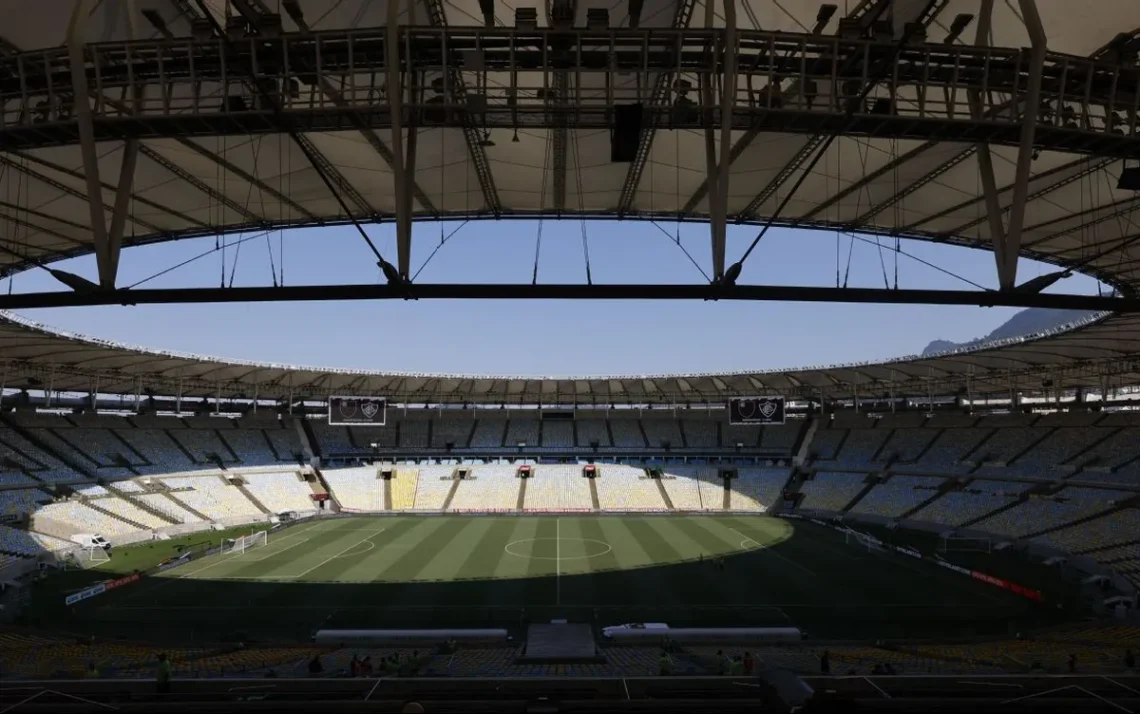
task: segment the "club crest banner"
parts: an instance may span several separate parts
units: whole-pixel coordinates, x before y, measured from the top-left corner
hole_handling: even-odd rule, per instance
[[[381,426],[385,425],[386,411],[386,402],[385,398],[369,397],[342,397],[329,397],[328,423],[331,425],[344,426],[362,425]]]
[[[783,424],[785,420],[785,397],[771,397],[734,398],[730,399],[728,405],[731,424],[746,425],[753,424],[757,425],[776,424]]]

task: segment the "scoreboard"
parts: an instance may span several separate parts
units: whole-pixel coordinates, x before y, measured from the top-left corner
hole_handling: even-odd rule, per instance
[[[332,426],[385,426],[386,414],[386,399],[375,397],[336,396],[328,399],[328,424]]]
[[[728,403],[729,415],[729,423],[735,425],[760,425],[781,424],[785,423],[785,398],[781,396],[768,397],[731,398]]]

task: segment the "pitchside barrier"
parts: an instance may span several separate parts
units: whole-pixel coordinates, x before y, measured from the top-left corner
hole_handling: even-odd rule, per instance
[[[880,549],[886,552],[892,552],[920,560],[931,562],[952,571],[1015,593],[1035,601],[1042,602],[1043,598],[1040,591],[1017,584],[1001,578],[954,564],[937,553],[930,555],[924,554],[914,548],[887,544],[871,535],[859,533],[846,526],[812,517],[806,517],[799,514],[785,513],[779,517],[809,521],[844,534],[850,540],[852,532],[856,534],[858,542],[870,548]]]
[[[323,629],[316,632],[313,638],[314,644],[337,646],[341,647],[366,645],[377,646],[425,646],[443,643],[450,640],[466,644],[476,644],[501,645],[508,642],[508,630],[499,628],[476,629],[459,628],[455,629],[411,629],[401,630],[379,629]]]
[[[803,638],[801,629],[793,627],[725,627],[715,628],[612,629],[607,631],[606,638],[612,642],[625,644],[646,643],[658,644],[665,637],[675,642],[683,644],[741,644],[758,645],[793,644],[801,642]]]

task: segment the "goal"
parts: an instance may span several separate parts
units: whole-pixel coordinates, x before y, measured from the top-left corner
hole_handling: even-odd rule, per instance
[[[982,552],[989,553],[993,550],[991,538],[985,537],[974,537],[941,535],[939,540],[938,551],[942,553],[957,552]]]
[[[267,545],[268,539],[268,531],[263,530],[244,536],[238,538],[231,541],[227,541],[227,546],[223,548],[223,552],[240,554],[254,548],[261,547]]]
[[[89,546],[76,549],[73,553],[75,559],[81,568],[89,568],[99,564],[109,562],[110,556],[103,548],[95,546]]]
[[[849,529],[845,531],[847,544],[859,546],[864,548],[869,551],[885,552],[885,548],[880,540],[854,530]]]

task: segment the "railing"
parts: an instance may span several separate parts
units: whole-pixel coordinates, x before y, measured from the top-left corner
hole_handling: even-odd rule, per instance
[[[412,27],[399,30],[401,69],[413,71],[415,91],[404,91],[405,119],[424,125],[461,125],[474,119],[483,126],[574,126],[605,120],[616,104],[643,103],[663,127],[693,126],[720,119],[719,107],[703,106],[699,91],[671,90],[668,103],[653,103],[654,78],[666,71],[697,85],[722,81],[726,36],[721,30],[616,29],[600,32],[455,27],[433,28]],[[180,39],[87,45],[86,73],[96,119],[301,112],[349,111],[374,123],[387,122],[386,30],[379,28],[228,41]],[[739,31],[735,43],[738,72],[734,123],[759,112],[878,115],[919,120],[1020,122],[1030,69],[1028,50],[950,45],[908,45],[801,34]],[[1140,69],[1051,53],[1045,62],[1039,125],[1067,130],[1137,136],[1140,108]],[[75,121],[70,56],[66,47],[17,54],[0,60],[0,129]],[[565,95],[555,105],[553,89],[556,75],[566,78]],[[971,113],[970,95],[980,98],[980,115]],[[867,97],[860,96],[866,84],[874,86]]]

